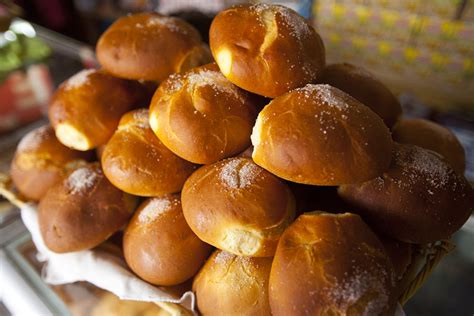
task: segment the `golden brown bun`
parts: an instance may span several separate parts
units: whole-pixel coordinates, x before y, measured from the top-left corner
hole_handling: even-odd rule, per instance
[[[167,286],[179,284],[194,276],[202,266],[211,251],[211,246],[201,241],[190,229],[183,216],[179,194],[176,194],[147,199],[138,208],[125,231],[123,247],[126,261],[129,266],[139,277],[152,284]]]
[[[113,23],[103,34],[98,41],[96,51],[99,62],[106,70],[115,76],[128,79],[158,81],[163,80],[171,74],[178,73],[211,61],[209,49],[202,42],[198,31],[184,20],[174,17],[163,16],[157,13],[140,13],[122,17]]]
[[[47,247],[51,250],[58,253],[71,252],[93,248],[103,242],[119,229],[126,224],[136,205],[136,198],[125,193],[116,188],[105,178],[98,163],[93,163],[79,168],[68,175],[62,182],[58,183],[51,188],[40,202],[38,210],[39,225],[42,236]]]
[[[328,85],[309,85],[296,89],[273,100],[259,114],[251,137],[254,150],[252,157],[257,164],[281,178],[294,182],[315,185],[338,185],[363,181],[376,177],[388,168],[391,159],[392,141],[389,131],[380,118],[367,107],[345,93]]]
[[[215,64],[209,64],[191,70],[181,75],[177,74],[171,76],[160,85],[153,98],[150,108],[150,125],[157,136],[172,152],[186,160],[200,164],[209,164],[241,152],[250,145],[250,135],[257,115],[256,104],[258,100],[247,92],[235,86],[222,75]]]
[[[185,181],[196,168],[193,164],[180,158],[174,154],[160,142],[151,129],[148,122],[149,112],[145,109],[139,109],[128,113],[123,116],[116,131],[105,147],[101,160],[103,169],[106,176],[116,187],[128,193],[141,196],[156,196],[180,191]]]
[[[395,141],[400,143],[411,144],[435,151],[441,155],[450,163],[454,170],[461,174],[464,174],[465,166],[465,155],[464,148],[454,134],[448,129],[440,125],[430,121],[422,119],[405,119],[400,121],[393,127],[392,136]]]
[[[210,30],[210,43],[211,51],[221,71],[231,82],[248,91],[267,97],[276,97],[296,88],[321,78],[325,60],[325,52],[323,43],[319,35],[307,21],[291,9],[278,5],[257,4],[236,6],[219,13],[213,21]]]
[[[282,235],[272,265],[269,284],[269,297],[272,315],[389,315],[395,304],[395,298],[393,294],[394,280],[394,273],[392,265],[382,245],[375,235],[358,215],[347,213],[339,215],[317,212],[302,214]]]
[[[200,239],[216,247],[238,255],[260,257],[273,256],[279,238],[284,229],[289,225],[294,217],[294,199],[288,187],[278,178],[253,163],[251,159],[245,158],[230,158],[211,165],[203,166],[190,176],[183,187],[182,196],[183,212],[188,224]]]
[[[321,82],[337,88],[347,93],[368,107],[383,119],[386,125],[390,128],[394,125],[402,113],[402,108],[398,100],[386,86],[369,72],[364,69],[347,63],[329,65],[325,68]]]
[[[201,314],[210,316],[213,315],[244,315],[248,316],[252,315],[259,316],[271,315],[268,299],[268,283],[272,261],[272,258],[260,258],[242,257],[220,250],[216,250],[208,260],[195,278],[193,284],[193,290],[196,294],[198,308]]]
[[[51,126],[47,125],[33,130],[23,137],[16,150],[10,169],[12,180],[19,192],[28,199],[38,201],[45,195],[49,188],[58,182],[71,170],[85,163],[92,158],[91,152],[82,152],[73,150],[65,146],[58,141]]]
[[[397,144],[394,148],[394,157],[390,168],[379,177],[366,182],[338,187],[340,196],[357,207],[357,212],[370,223],[372,228],[401,241],[413,243],[428,243],[449,237],[465,223],[474,209],[474,192],[467,180],[462,176],[458,174],[436,153],[414,145]]]
[[[113,77],[102,70],[83,70],[61,84],[54,95],[50,103],[48,112],[49,118],[59,140],[68,147],[79,150],[89,150],[106,143],[115,130],[122,115],[141,103],[146,95],[143,86],[138,83]]]

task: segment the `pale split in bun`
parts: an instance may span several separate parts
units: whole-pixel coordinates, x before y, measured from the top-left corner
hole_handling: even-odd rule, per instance
[[[48,115],[50,121],[60,142],[71,148],[84,151],[92,149],[106,143],[115,130],[122,115],[146,100],[148,94],[143,86],[136,82],[116,78],[102,70],[90,70],[81,71],[61,84],[49,104]]]
[[[29,200],[39,200],[45,195],[49,188],[58,182],[70,171],[86,163],[93,156],[91,152],[84,152],[72,150],[59,142],[56,137],[53,129],[50,125],[47,125],[34,129],[24,136],[18,145],[13,159],[11,164],[10,171],[13,182],[20,193]]]
[[[161,84],[154,96],[150,106],[150,125],[159,139],[175,154],[189,161],[200,164],[209,164],[241,152],[250,145],[250,136],[257,114],[257,109],[259,98],[239,88],[226,79],[215,64],[209,64],[191,70],[183,74],[174,74]]]
[[[216,250],[211,256],[195,278],[193,284],[193,290],[196,294],[197,304],[200,313],[204,315],[231,315],[262,316],[271,315],[268,297],[268,283],[272,261],[272,258],[257,258],[237,256],[233,254],[220,250]]]
[[[65,177],[63,181],[58,183],[51,188],[39,203],[38,212],[38,218],[40,231],[46,245],[51,251],[59,253],[78,251],[92,248],[100,244],[125,225],[136,207],[137,199],[121,191],[115,187],[105,178],[98,163],[93,163],[78,168]]]
[[[456,173],[441,156],[432,151],[414,145],[396,144],[390,168],[380,176],[366,182],[340,186],[338,190],[340,196],[348,202],[356,207],[357,213],[370,223],[372,228],[394,238],[405,242],[416,243],[430,243],[442,239],[448,238],[465,223],[474,209],[474,192],[468,181],[462,176]]]
[[[194,276],[202,266],[211,251],[212,247],[199,239],[188,226],[183,216],[179,193],[146,199],[139,207],[125,230],[123,246],[126,262],[135,273],[144,280],[153,284],[167,286],[179,284]]]
[[[212,22],[210,30],[210,45],[212,54],[224,76],[238,86],[248,91],[264,96],[273,98],[321,78],[325,60],[324,46],[320,37],[310,24],[294,11],[284,6],[264,4],[255,4],[253,5],[241,5],[230,8],[219,13]]]
[[[287,185],[275,176],[253,163],[251,159],[245,158],[230,158],[211,165],[204,166],[199,169],[186,181],[182,193],[182,203],[184,215],[190,227],[200,239],[216,247],[238,255],[246,256],[263,257],[273,256],[279,237],[294,218],[294,199]]]
[[[319,212],[302,214],[282,235],[272,265],[269,284],[269,297],[272,315],[276,316],[283,315],[389,315],[393,312],[396,302],[394,295],[394,273],[392,265],[381,243],[376,236],[358,215],[347,213],[338,215]]]
[[[372,74],[363,68],[347,63],[332,64],[325,67],[321,82],[335,87],[347,93],[368,107],[383,119],[384,123],[391,129],[401,115],[402,111],[401,104],[391,91],[379,80]]]
[[[138,109],[125,114],[120,121],[118,128],[103,150],[101,161],[105,175],[115,186],[128,193],[140,196],[156,196],[164,194],[179,192],[187,179],[195,169],[195,165],[179,157],[169,150],[155,135],[149,125],[149,113],[147,109]]]
[[[115,76],[128,79],[158,81],[162,80],[174,73],[178,73],[212,61],[209,49],[202,41],[198,31],[191,25],[185,21],[176,17],[164,16],[154,12],[127,15],[120,18],[111,25],[98,40],[96,51],[98,60],[105,69]]]
[[[465,166],[465,154],[463,146],[454,134],[448,129],[443,126],[425,119],[402,119],[393,127],[392,136],[395,142],[415,145],[432,150],[443,156],[450,164],[454,170],[461,174],[464,174]]]
[[[309,84],[304,87],[296,89],[271,101],[259,114],[251,137],[254,148],[252,158],[256,163],[279,177],[294,182],[313,185],[327,185],[331,186],[364,181],[376,177],[388,168],[391,158],[392,140],[388,129],[375,113],[355,99],[338,89],[327,85],[315,85]]]

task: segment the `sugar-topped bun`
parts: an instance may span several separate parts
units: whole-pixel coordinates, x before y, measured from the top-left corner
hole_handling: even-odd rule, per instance
[[[402,113],[402,109],[400,103],[390,90],[380,81],[369,72],[362,68],[347,63],[329,65],[325,68],[321,82],[328,84],[345,92],[353,97],[368,107],[382,118],[386,125],[390,128],[394,125]]]
[[[280,235],[293,219],[295,206],[293,197],[288,187],[280,179],[253,163],[251,159],[245,158],[230,158],[211,165],[204,166],[199,169],[186,181],[182,193],[182,203],[184,215],[190,227],[200,239],[216,247],[238,255],[247,256],[264,257],[273,255]]]
[[[272,315],[276,316],[283,315],[392,315],[395,304],[395,298],[393,294],[394,282],[394,274],[392,265],[382,245],[375,235],[358,215],[347,213],[339,215],[317,212],[302,214],[282,235],[272,265],[269,284],[269,296]]]
[[[337,185],[364,181],[376,177],[388,168],[391,158],[392,140],[388,129],[377,115],[358,101],[342,91],[328,85],[309,85],[296,89],[273,100],[259,114],[251,137],[254,148],[252,157],[256,163],[279,177],[294,182],[315,185]]]
[[[123,245],[126,262],[133,271],[144,280],[153,284],[167,286],[179,284],[194,276],[203,264],[211,251],[211,246],[201,241],[190,229],[183,216],[179,194],[173,194],[148,199],[144,201],[136,211],[125,232]]]
[[[272,258],[262,258],[242,257],[220,250],[216,250],[208,260],[195,278],[193,284],[193,290],[196,294],[198,308],[201,314],[210,316],[214,315],[218,316],[223,315],[249,315],[262,316],[271,315],[268,297],[268,283],[272,261]]]
[[[257,99],[253,96],[233,84],[224,77],[215,64],[209,64],[191,70],[181,75],[177,74],[171,76],[160,85],[153,98],[150,108],[150,125],[160,140],[172,151],[177,155],[189,161],[200,164],[209,164],[241,152],[250,145],[250,136],[257,114]]]
[[[73,150],[65,146],[58,141],[51,126],[46,125],[33,130],[24,136],[17,147],[11,166],[10,171],[13,182],[21,194],[28,199],[38,201],[44,196],[51,186],[60,181],[68,172],[85,163],[92,158],[92,152],[82,152]]]
[[[147,109],[138,109],[125,114],[122,118],[116,131],[105,147],[101,159],[104,172],[106,176],[115,186],[128,193],[140,196],[156,196],[180,191],[185,181],[196,168],[193,164],[175,155],[156,137],[149,125],[149,114]]]
[[[117,189],[105,178],[98,163],[93,163],[79,168],[70,173],[63,181],[53,186],[46,194],[39,204],[38,215],[40,231],[46,245],[50,250],[60,253],[76,251],[93,248],[101,243],[126,224],[136,205],[137,199]]]
[[[454,134],[448,129],[440,125],[430,121],[422,119],[405,119],[399,121],[393,128],[392,136],[394,140],[400,143],[411,144],[435,151],[444,157],[458,173],[463,174],[465,169],[465,157],[464,148]]]
[[[57,138],[65,145],[74,149],[85,151],[106,143],[115,130],[122,115],[141,103],[146,98],[147,94],[143,86],[138,83],[113,77],[102,70],[83,70],[61,84],[54,95],[50,103],[48,113],[49,119],[55,130]]]
[[[142,13],[124,16],[115,21],[103,34],[98,41],[96,51],[99,62],[106,70],[115,76],[128,79],[158,81],[163,80],[171,74],[178,73],[203,64],[210,62],[211,58],[209,50],[203,43],[197,30],[184,20],[174,17],[164,16],[154,13]]]
[[[339,194],[348,202],[356,206],[358,213],[371,224],[374,229],[402,241],[414,243],[427,243],[450,237],[456,231],[465,223],[474,209],[474,192],[467,180],[462,176],[458,174],[436,153],[413,145],[397,144],[394,149],[394,155],[390,168],[380,176],[369,181],[350,185],[339,186]]]
[[[212,53],[221,71],[231,82],[248,91],[268,97],[276,97],[296,88],[321,78],[325,60],[325,54],[323,42],[312,26],[294,11],[284,6],[264,4],[234,6],[219,13],[213,21],[210,30],[210,45]]]

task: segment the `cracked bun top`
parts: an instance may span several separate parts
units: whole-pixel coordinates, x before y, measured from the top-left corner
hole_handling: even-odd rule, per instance
[[[149,125],[149,112],[145,109],[138,109],[125,114],[122,118],[116,131],[103,150],[101,161],[104,172],[109,181],[122,190],[128,193],[140,196],[156,196],[164,194],[179,192],[188,176],[195,170],[195,165],[175,155],[156,137]]]
[[[312,26],[294,11],[283,6],[264,4],[255,4],[253,5],[239,5],[220,12],[213,20],[210,30],[210,45],[212,54],[224,76],[238,86],[248,91],[267,97],[276,97],[296,88],[320,79],[325,62],[325,54],[323,42]]]
[[[150,108],[150,124],[157,137],[175,154],[189,161],[200,164],[208,164],[238,154],[250,145],[250,136],[257,114],[258,102],[260,98],[239,88],[226,79],[219,70],[216,64],[209,64],[191,70],[183,74],[172,75],[160,85],[153,98]]]
[[[391,261],[377,237],[358,215],[347,213],[338,215],[320,212],[304,213],[285,230],[279,242],[272,266],[269,284],[270,303],[272,314],[276,316],[287,315],[392,315],[396,303],[395,290],[395,276]]]
[[[233,254],[220,250],[216,250],[209,258],[204,266],[196,276],[193,283],[193,290],[196,294],[198,308],[202,315],[248,315],[246,316],[255,315],[267,316],[271,315],[268,296],[268,283],[272,261],[272,258],[261,258],[237,256]]]
[[[283,231],[294,218],[295,206],[293,195],[285,183],[270,173],[256,165],[250,158],[230,158],[211,165],[204,166],[199,169],[186,181],[182,193],[182,205],[185,218],[191,228],[200,239],[220,249],[242,256],[264,257],[273,256],[278,240]]]
[[[102,35],[97,43],[96,54],[102,67],[115,76],[127,79],[157,81],[163,80],[171,74],[178,73],[209,62],[211,59],[209,50],[203,42],[197,30],[184,20],[174,17],[164,16],[154,12],[128,15],[120,18],[111,25]]]
[[[392,141],[390,133],[380,117],[360,102],[338,89],[328,85],[315,85],[309,84],[304,87],[296,89],[273,100],[259,113],[251,138],[254,149],[252,156],[255,163],[281,178],[294,182],[313,185],[338,185],[365,181],[377,176],[387,169],[390,163],[392,150]]]
[[[122,115],[145,102],[149,96],[145,88],[137,82],[117,78],[102,70],[88,69],[79,72],[62,83],[56,91],[50,102],[48,110],[48,117],[59,141],[68,147],[83,151],[93,149],[106,143],[115,131]]]

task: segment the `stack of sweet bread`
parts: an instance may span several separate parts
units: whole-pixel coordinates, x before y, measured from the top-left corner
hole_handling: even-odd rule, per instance
[[[32,201],[39,201],[39,225],[47,248],[59,253],[95,248],[119,230],[123,230],[123,255],[133,273],[151,284],[168,287],[193,279],[199,312],[206,315],[391,315],[403,290],[404,276],[415,246],[448,238],[465,223],[474,209],[474,192],[464,175],[464,150],[451,131],[425,120],[401,120],[402,109],[394,94],[371,74],[352,64],[325,65],[324,45],[314,28],[291,9],[275,5],[260,4],[235,6],[217,14],[210,28],[210,49],[202,41],[197,30],[181,19],[150,13],[130,15],[117,20],[101,37],[96,47],[101,70],[84,70],[62,83],[49,104],[50,125],[30,132],[20,143],[11,166],[11,175],[20,193]]]

